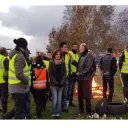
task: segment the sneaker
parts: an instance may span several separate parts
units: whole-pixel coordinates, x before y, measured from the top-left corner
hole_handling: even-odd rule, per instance
[[[92,119],[92,116],[90,114],[86,114],[84,118],[82,119]]]
[[[128,104],[128,99],[126,97],[123,102],[123,103]]]

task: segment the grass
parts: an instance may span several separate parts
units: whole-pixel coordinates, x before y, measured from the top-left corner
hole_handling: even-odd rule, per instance
[[[123,100],[123,93],[122,88],[120,82],[119,76],[117,76],[119,75],[115,76],[115,83],[114,92],[113,101],[115,101],[122,102]],[[64,119],[72,120],[73,118],[73,120],[76,119],[82,119],[84,115],[79,116],[75,114],[77,113],[75,112],[78,112],[78,107],[71,107],[73,108],[69,108],[69,112],[67,113],[63,113],[62,111],[61,116],[61,118]],[[42,112],[42,119],[47,119],[45,120],[51,119],[51,103],[49,100],[47,103],[46,111],[44,112]],[[124,119],[128,119],[128,115],[127,113],[123,115],[107,115],[107,118],[105,119],[118,119],[122,118]],[[36,110],[34,100],[31,94],[31,110],[32,118],[33,120],[36,115]],[[13,101],[11,97],[11,95],[9,95],[8,104],[8,110],[10,110],[13,106]],[[99,99],[92,99],[92,110],[94,113],[96,104],[97,103]],[[77,104],[78,104],[77,96],[74,96],[74,103]],[[102,119],[101,117],[100,119]]]

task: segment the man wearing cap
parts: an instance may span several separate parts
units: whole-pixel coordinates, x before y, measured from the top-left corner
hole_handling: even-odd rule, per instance
[[[8,79],[9,91],[12,95],[12,97],[14,101],[14,108],[7,113],[3,115],[2,119],[8,119],[14,117],[14,119],[24,119],[25,97],[25,92],[26,94],[29,90],[30,78],[29,59],[27,51],[27,48],[28,44],[26,39],[22,38],[18,38],[20,39],[14,39],[14,41],[13,41],[16,45],[16,47],[10,52],[9,57],[9,66]]]

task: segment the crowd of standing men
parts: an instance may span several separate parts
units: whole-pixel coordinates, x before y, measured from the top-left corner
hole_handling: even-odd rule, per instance
[[[13,39],[16,47],[8,54],[5,48],[0,48],[0,95],[2,110],[2,119],[10,119],[14,117],[14,119],[30,119],[32,118],[30,110],[30,103],[31,101],[30,96],[30,92],[32,93],[36,106],[37,119],[41,119],[41,112],[45,110],[46,106],[47,98],[47,94],[49,94],[49,99],[52,100],[52,108],[51,113],[52,119],[60,119],[60,112],[69,112],[68,106],[75,107],[75,105],[73,102],[73,97],[75,85],[76,80],[78,83],[78,89],[79,115],[85,112],[84,105],[84,99],[86,103],[86,118],[91,118],[92,110],[91,111],[92,88],[92,80],[94,76],[96,71],[95,58],[88,52],[88,48],[85,43],[81,43],[79,47],[80,57],[78,55],[78,44],[74,43],[71,50],[68,50],[67,43],[62,41],[55,51],[48,51],[47,56],[48,57],[44,56],[42,52],[37,51],[35,57],[30,58],[30,52],[28,48],[27,49],[28,44],[27,40],[23,38]],[[102,72],[103,80],[103,97],[108,99],[108,103],[112,101],[114,90],[114,76],[117,70],[116,58],[112,57],[112,48],[107,48],[107,55],[103,56],[100,62],[100,68]],[[120,58],[119,65],[121,71],[124,88],[124,97],[128,99],[128,84],[127,86],[128,78],[127,80],[128,72],[128,50],[124,50]],[[7,106],[8,92],[11,93],[14,103],[14,107],[7,113]],[[109,94],[107,98],[106,93],[107,89],[107,81],[109,84]]]

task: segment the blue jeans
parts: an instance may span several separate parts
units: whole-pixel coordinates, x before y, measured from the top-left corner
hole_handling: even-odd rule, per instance
[[[62,94],[62,99],[61,103],[62,109],[63,110],[67,109],[67,103],[66,105],[67,101],[67,97],[68,87],[68,77],[65,82],[65,83]]]
[[[52,116],[60,116],[61,108],[61,99],[62,95],[63,87],[59,88],[60,87],[53,87],[51,88],[52,96]]]
[[[30,92],[26,92],[28,93],[25,93],[25,116],[27,119],[31,119],[30,108]]]
[[[70,76],[69,77],[68,91],[67,96],[67,100],[70,102],[68,103],[72,103],[73,99],[74,90],[76,79],[76,74],[75,73]]]

